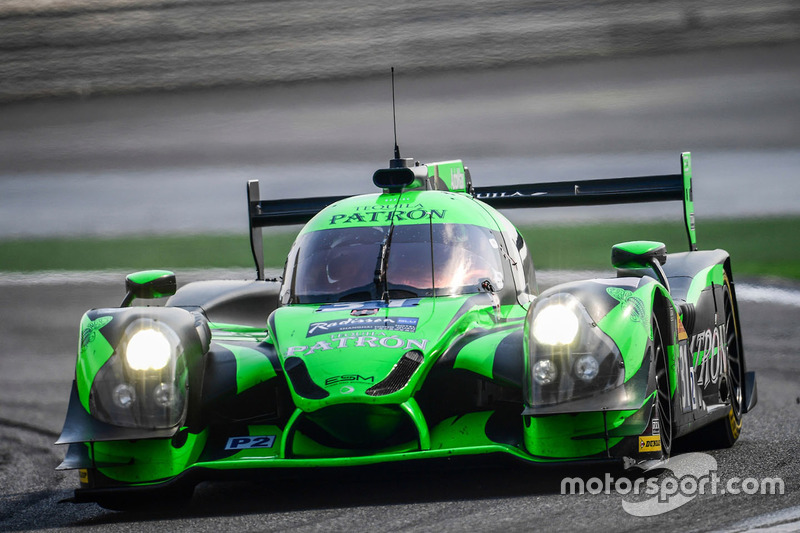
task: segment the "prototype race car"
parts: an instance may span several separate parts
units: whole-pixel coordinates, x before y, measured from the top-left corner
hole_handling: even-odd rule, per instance
[[[120,307],[89,310],[82,318],[74,384],[59,444],[70,445],[60,469],[79,469],[80,481],[73,502],[95,501],[108,508],[125,508],[166,491],[190,495],[196,482],[242,471],[339,467],[466,456],[503,455],[531,463],[606,462],[625,467],[649,465],[668,457],[676,439],[702,428],[705,445],[732,446],[741,433],[742,415],[753,408],[757,397],[754,373],[746,370],[731,261],[725,250],[697,251],[692,196],[690,153],[683,153],[680,174],[477,188],[461,160],[423,165],[397,156],[372,176],[379,193],[355,196],[261,201],[257,180],[247,183],[250,230],[256,280],[194,282],[177,289],[176,276],[168,271],[142,271],[126,277],[127,293]],[[669,254],[660,242],[639,241],[616,244],[610,252],[616,277],[564,283],[538,293],[531,250],[513,224],[496,209],[657,201],[682,200],[690,251]],[[265,279],[261,227],[303,223],[279,279]],[[170,297],[163,306],[135,306],[141,299]]]

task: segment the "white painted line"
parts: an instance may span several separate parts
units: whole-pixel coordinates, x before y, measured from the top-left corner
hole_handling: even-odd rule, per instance
[[[760,303],[768,303],[789,306],[800,307],[800,291],[763,285],[755,285],[736,283],[736,296],[738,301],[742,301]]]
[[[760,533],[769,532],[794,532],[800,530],[800,506],[796,506],[765,514],[754,516],[730,525],[726,525],[724,531],[729,532],[752,532],[756,531]]]

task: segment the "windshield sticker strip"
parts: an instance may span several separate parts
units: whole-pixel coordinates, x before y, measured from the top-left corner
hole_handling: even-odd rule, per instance
[[[412,299],[392,300],[387,304],[385,301],[377,300],[362,302],[352,302],[354,303],[344,302],[321,305],[315,312],[347,311],[379,308],[396,308],[413,307],[419,305],[421,300],[417,297]]]

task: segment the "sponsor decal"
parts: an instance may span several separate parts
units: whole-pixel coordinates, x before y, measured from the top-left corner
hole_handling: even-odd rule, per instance
[[[416,349],[424,352],[428,339],[404,339],[395,335],[387,336],[383,336],[374,335],[352,336],[344,336],[324,341],[321,340],[312,345],[299,345],[288,347],[286,354],[287,357],[296,356],[306,356],[321,351],[350,348],[380,348],[409,350]]]
[[[697,377],[699,382],[704,388],[710,384],[716,384],[721,376],[727,373],[727,347],[725,343],[726,335],[726,329],[723,324],[713,329],[709,329],[697,335],[693,336],[690,343],[689,351],[693,356],[696,367],[700,363],[700,371]]]
[[[660,436],[639,436],[639,453],[661,452],[661,447]]]
[[[347,375],[333,376],[326,379],[325,382],[325,387],[328,387],[343,383],[351,382],[358,383],[374,383],[375,379],[374,376],[362,376],[358,374],[349,374]]]
[[[420,203],[397,203],[396,199],[388,198],[386,202],[381,202],[380,197],[377,204],[370,205],[356,206],[353,210],[359,212],[388,211],[398,209],[407,210],[416,210],[425,208],[424,204]]]
[[[88,470],[86,469],[79,469],[79,482],[83,484],[87,484],[89,483],[89,479]]]
[[[420,302],[419,298],[405,299],[391,300],[388,304],[384,301],[353,302],[351,303],[346,302],[327,304],[321,305],[315,312],[350,311],[351,315],[356,311],[372,311],[377,309],[390,308],[401,308],[418,306]]]
[[[330,217],[329,225],[344,225],[358,223],[389,223],[401,221],[418,221],[428,219],[428,218],[441,220],[445,218],[447,210],[425,209],[417,207],[409,210],[385,210],[366,212],[357,212],[340,214],[336,214]]]
[[[523,197],[535,197],[540,196],[547,195],[547,192],[537,192],[528,194],[517,191],[512,192],[508,192],[478,193],[476,196],[477,199],[489,199],[500,198]]]
[[[738,438],[741,428],[741,422],[737,422],[733,409],[732,407],[728,414],[728,418],[732,433],[734,439]]]
[[[248,436],[230,437],[227,442],[224,450],[233,450],[256,449],[272,448],[274,444],[276,437],[275,435],[269,435],[267,436]]]
[[[659,436],[660,434],[660,423],[659,419],[655,418],[652,422],[651,427],[651,432],[653,436]]]
[[[682,321],[681,320],[677,320],[677,332],[678,342],[688,340],[688,335],[686,331]]]
[[[372,308],[370,309],[355,309],[350,312],[351,316],[367,316],[376,314],[380,310],[376,308]]]
[[[458,168],[453,168],[451,171],[451,190],[460,190],[465,188],[465,174]]]
[[[352,393],[356,390],[351,386],[347,385],[345,386],[344,386],[339,390],[340,394],[346,395]]]
[[[81,333],[81,347],[84,348],[95,339],[97,331],[112,321],[113,316],[104,316],[88,323]]]
[[[624,312],[632,322],[640,323],[644,323],[646,315],[644,302],[640,298],[633,296],[633,292],[628,290],[617,287],[607,287],[606,292],[622,304],[628,305],[628,308]]]
[[[682,386],[681,399],[682,412],[687,412],[698,407],[705,408],[702,397],[697,390],[698,385],[704,389],[711,385],[717,385],[723,375],[727,375],[728,369],[726,337],[727,338],[725,325],[721,325],[705,330],[691,337],[688,342],[680,343],[679,364],[679,374]]]
[[[320,335],[347,331],[366,330],[374,330],[395,331],[411,333],[415,332],[419,318],[407,317],[352,317],[344,319],[316,322],[310,323],[306,337],[310,337]]]
[[[702,398],[698,393],[696,383],[694,366],[689,358],[687,347],[687,342],[682,342],[680,346],[678,362],[679,367],[678,372],[680,383],[680,399],[682,412],[685,413],[695,410],[700,406],[704,408],[704,404]]]
[[[727,337],[724,325],[719,325],[712,329],[708,329],[695,335],[691,338],[687,348],[694,366],[699,368],[697,375],[697,382],[704,388],[710,384],[716,384],[721,376],[727,373],[727,347],[724,341]]]

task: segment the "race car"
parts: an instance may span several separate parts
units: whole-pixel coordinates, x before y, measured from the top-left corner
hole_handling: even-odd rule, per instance
[[[724,250],[697,251],[690,153],[681,153],[679,174],[475,188],[462,160],[422,164],[395,154],[388,167],[374,172],[375,193],[350,197],[262,200],[257,180],[247,183],[251,246],[256,265],[255,280],[199,281],[177,288],[176,275],[164,270],[129,274],[121,307],[92,309],[82,317],[74,383],[59,444],[69,444],[61,469],[78,469],[81,478],[73,502],[95,502],[112,509],[131,508],[166,494],[188,497],[198,481],[246,473],[311,472],[319,468],[501,456],[529,463],[604,463],[624,467],[644,467],[667,459],[677,438],[701,434],[704,446],[732,446],[740,435],[743,416],[757,401],[755,375],[746,369],[731,260]],[[616,244],[611,251],[612,278],[567,282],[540,292],[536,283],[533,251],[500,209],[681,200],[690,251],[668,254],[663,243],[644,240]],[[262,227],[303,223],[278,279],[265,278]]]

